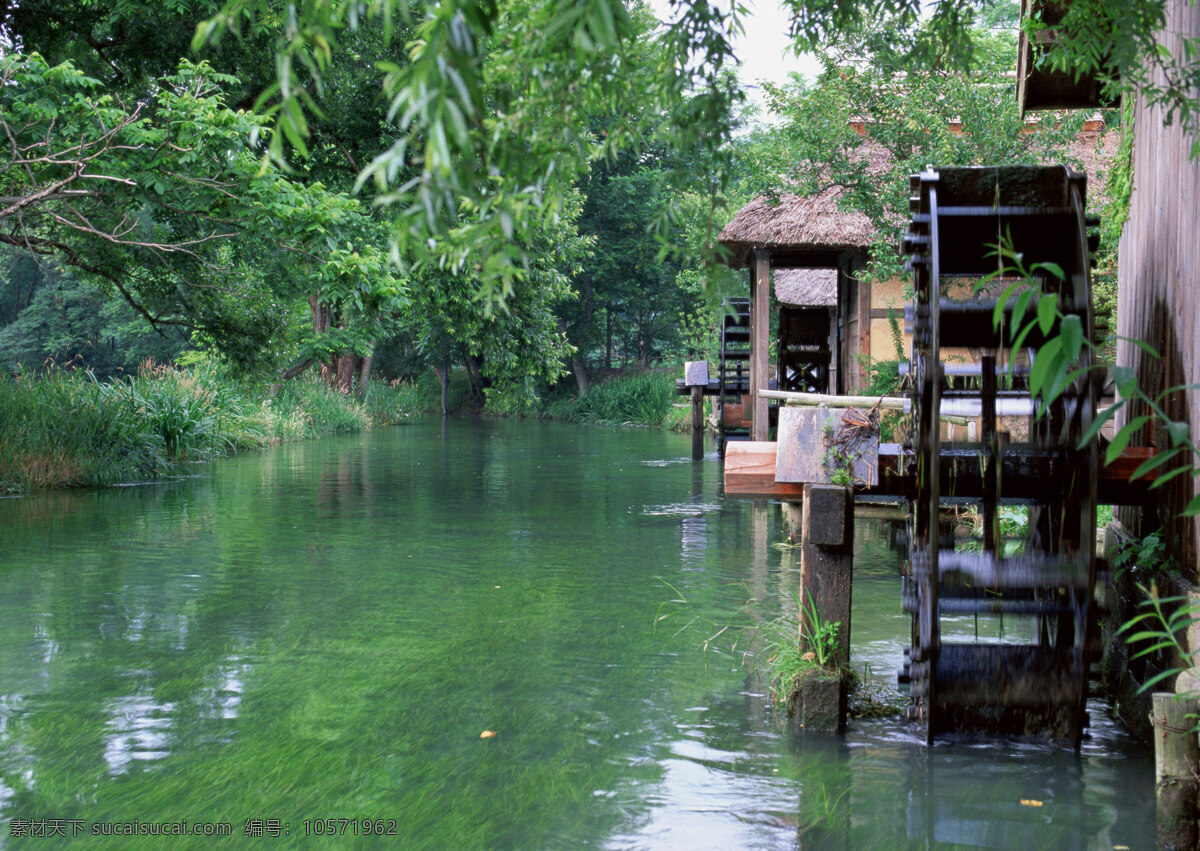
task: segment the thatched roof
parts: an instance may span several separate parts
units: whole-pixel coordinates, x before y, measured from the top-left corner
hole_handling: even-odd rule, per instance
[[[777,202],[760,196],[750,201],[720,233],[717,241],[731,253],[730,266],[749,266],[754,248],[772,251],[772,265],[776,267],[804,266],[817,267],[836,265],[836,254],[844,251],[869,249],[876,235],[869,218],[860,212],[841,210],[838,205],[845,191],[841,186],[831,186],[814,195],[803,197],[789,194],[779,195]],[[1116,146],[1116,134],[1106,132],[1101,121],[1089,121],[1084,130],[1068,145],[1069,158],[1081,165],[1088,178],[1088,196],[1092,199],[1091,208],[1102,196]],[[885,148],[872,140],[867,140],[852,154],[852,158],[866,162],[868,173],[882,175],[888,168],[890,157]],[[896,222],[896,234],[902,233],[904,222]]]
[[[719,243],[732,252],[734,265],[743,265],[748,262],[748,255],[755,248],[780,249],[801,249],[818,251],[864,249],[870,247],[874,234],[870,220],[860,212],[839,210],[838,201],[844,191],[841,187],[831,187],[813,196],[781,195],[776,204],[761,196],[749,202],[721,232],[718,238]]]
[[[833,269],[821,269],[797,268],[795,269],[775,269],[774,274],[774,286],[776,297],[782,304],[799,307],[837,307],[837,271]]]

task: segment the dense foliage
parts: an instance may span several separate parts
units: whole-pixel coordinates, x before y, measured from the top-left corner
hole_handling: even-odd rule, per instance
[[[821,46],[820,78],[770,88],[771,124],[746,126],[732,45],[745,10],[698,0],[672,2],[665,27],[639,2],[342,0],[280,7],[265,0],[94,3],[89,0],[30,0],[3,7],[0,29],[11,48],[0,61],[0,122],[7,140],[0,182],[0,354],[9,372],[71,361],[102,375],[131,374],[145,357],[168,360],[191,348],[209,352],[239,371],[286,381],[319,364],[323,381],[345,392],[366,390],[372,371],[390,380],[461,366],[476,406],[525,413],[571,373],[578,396],[615,369],[711,355],[718,298],[736,278],[719,265],[714,233],[755,194],[846,188],[843,203],[870,216],[881,238],[874,275],[897,271],[890,242],[905,208],[905,176],[926,163],[1059,161],[1080,119],[1051,116],[1030,133],[1012,103],[1017,5],[999,0],[942,0],[923,18],[915,0],[789,3],[797,48]],[[1148,34],[1163,16],[1157,0],[1103,4],[1105,19],[1131,39],[1098,65],[1104,34],[1084,29],[1075,10],[1062,22],[1032,23],[1071,31],[1079,47],[1043,59],[1095,71],[1174,62],[1162,100],[1183,121],[1191,111],[1176,95],[1191,66],[1165,56]]]

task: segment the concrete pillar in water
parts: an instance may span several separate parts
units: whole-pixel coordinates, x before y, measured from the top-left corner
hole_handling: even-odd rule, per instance
[[[1166,849],[1193,849],[1197,847],[1197,781],[1195,776],[1198,754],[1197,735],[1194,729],[1194,717],[1198,701],[1167,692],[1156,692],[1152,697],[1156,770],[1156,818],[1158,847]]]
[[[805,484],[802,508],[802,527],[800,601],[805,610],[801,614],[802,627],[811,635],[815,625],[810,623],[810,607],[815,605],[817,615],[823,623],[838,623],[834,661],[840,670],[848,669],[850,656],[851,610],[851,590],[853,566],[853,495],[848,487],[820,484]],[[841,676],[833,678],[810,678],[802,690],[800,704],[801,722],[806,728],[839,729],[844,728],[846,717],[846,684]]]

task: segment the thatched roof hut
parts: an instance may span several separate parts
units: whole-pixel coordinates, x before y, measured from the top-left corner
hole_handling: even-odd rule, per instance
[[[837,269],[810,269],[797,268],[774,270],[774,289],[777,300],[784,305],[798,307],[837,307]]]
[[[781,195],[776,204],[762,195],[749,202],[721,232],[718,238],[719,243],[731,252],[730,265],[740,267],[749,266],[754,249],[770,249],[773,267],[831,267],[837,265],[837,256],[847,250],[866,250],[872,243],[874,230],[868,217],[859,212],[838,209],[838,202],[844,192],[843,187],[831,187],[813,196]]]
[[[857,211],[839,209],[839,202],[846,191],[840,186],[830,186],[816,194],[804,197],[790,194],[780,195],[776,201],[761,195],[750,201],[720,233],[717,241],[732,253],[728,263],[736,268],[750,266],[755,248],[770,250],[772,268],[835,267],[844,252],[868,250],[877,234],[867,216]],[[1101,120],[1091,120],[1067,148],[1067,155],[1088,174],[1089,197],[1096,199],[1103,195],[1108,171],[1116,148],[1115,134],[1108,134]],[[868,172],[882,178],[891,163],[886,148],[867,139],[851,158],[866,162]],[[897,221],[896,236],[901,234],[905,221]]]

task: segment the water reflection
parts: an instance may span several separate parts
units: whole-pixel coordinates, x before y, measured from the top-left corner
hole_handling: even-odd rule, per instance
[[[0,832],[12,818],[165,819],[323,818],[340,814],[404,818],[400,842],[427,847],[931,847],[942,843],[997,848],[1036,829],[1046,833],[1030,847],[1139,846],[1152,828],[1153,807],[1131,790],[1152,788],[1146,756],[1093,708],[1093,736],[1079,757],[1040,745],[967,739],[925,749],[916,730],[895,722],[855,722],[845,737],[801,736],[772,707],[761,671],[740,630],[794,607],[799,551],[777,548],[784,528],[778,503],[722,498],[716,453],[691,461],[687,435],[512,423],[438,422],[233,458],[195,477],[158,486],[0,500],[6,561],[0,573]],[[910,625],[901,611],[893,535],[886,525],[864,520],[856,526],[853,655],[880,682],[893,683]],[[696,623],[682,630],[655,622],[675,588]]]
[[[122,775],[133,761],[144,762],[163,759],[168,756],[172,739],[171,728],[171,717],[176,707],[170,703],[157,703],[150,695],[138,694],[106,701],[103,712],[109,716],[104,754],[111,775]]]

